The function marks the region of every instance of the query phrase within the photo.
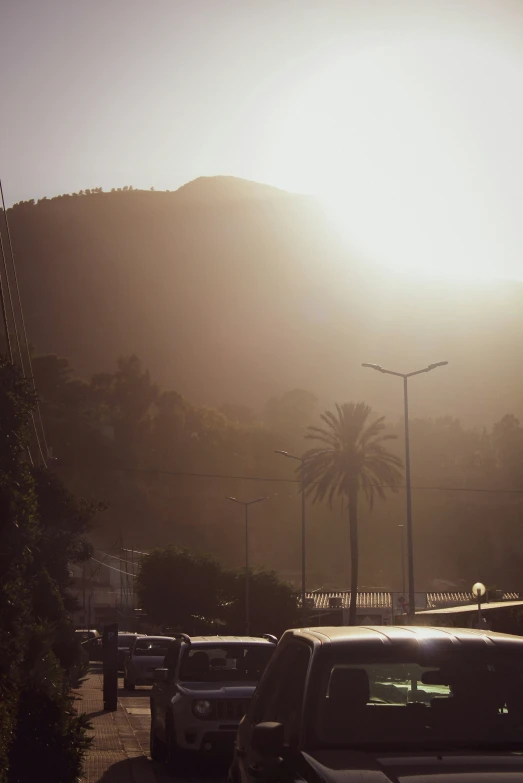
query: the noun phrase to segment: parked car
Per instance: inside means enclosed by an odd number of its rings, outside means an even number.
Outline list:
[[[166,762],[171,771],[176,772],[187,759],[201,753],[209,755],[231,754],[235,736],[240,720],[246,711],[257,683],[275,648],[276,639],[272,637],[192,637],[182,635],[170,644],[163,667],[157,670],[150,698],[151,713],[150,750],[152,759]]]
[[[260,682],[247,713],[240,724],[228,780],[232,783],[306,781],[317,783],[341,782],[432,781],[523,781],[523,638],[502,634],[465,629],[385,627],[317,628],[286,631]]]
[[[117,658],[118,662],[118,672],[124,672],[124,663],[126,655],[128,654],[133,644],[137,638],[146,636],[144,634],[120,632],[118,634],[118,654]]]
[[[174,637],[154,636],[145,636],[136,638],[124,659],[124,689],[134,690],[137,685],[152,684],[154,670],[162,666],[169,644]]]
[[[80,642],[87,653],[90,661],[102,661],[102,638],[98,630],[92,629],[76,629],[75,633],[80,638]]]

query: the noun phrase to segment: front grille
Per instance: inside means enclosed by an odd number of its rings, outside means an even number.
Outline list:
[[[222,699],[213,701],[213,710],[210,717],[213,719],[223,720],[240,721],[247,711],[250,701],[249,699]]]

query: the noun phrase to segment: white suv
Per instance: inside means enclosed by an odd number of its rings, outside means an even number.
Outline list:
[[[275,648],[276,638],[268,635],[264,637],[191,637],[181,633],[170,645],[164,660],[164,667],[156,671],[150,699],[151,713],[150,752],[153,760],[165,761],[172,772],[179,770],[186,758],[199,753],[218,756],[232,753],[235,735],[241,719],[246,711],[257,684]]]

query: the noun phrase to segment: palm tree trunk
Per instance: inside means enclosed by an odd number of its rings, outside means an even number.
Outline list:
[[[349,612],[349,625],[352,626],[356,625],[358,578],[359,557],[358,546],[358,488],[356,487],[349,490],[348,502],[349,520],[350,547],[351,569],[351,583],[350,588],[351,592]]]

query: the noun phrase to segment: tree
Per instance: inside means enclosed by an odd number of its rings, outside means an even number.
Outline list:
[[[250,570],[249,586],[250,592],[250,618],[251,634],[257,636],[270,633],[279,637],[287,629],[299,626],[299,621],[298,595],[291,585],[280,580],[275,571],[263,569]],[[245,569],[237,569],[229,572],[228,577],[229,582],[227,592],[229,599],[226,608],[226,626],[229,632],[240,635],[244,633],[245,625]]]
[[[140,604],[149,619],[167,628],[193,634],[215,632],[242,634],[245,628],[245,569],[224,570],[218,561],[194,551],[171,545],[162,549],[158,548],[143,559],[137,581],[137,587]],[[259,635],[265,633],[280,634],[289,627],[295,627],[298,621],[297,594],[290,585],[279,580],[275,572],[262,569],[250,572],[250,614],[253,633]]]
[[[137,588],[140,605],[150,620],[164,626],[191,634],[205,632],[216,627],[223,613],[222,608],[225,602],[223,573],[220,564],[211,557],[170,545],[164,548],[155,549],[141,561],[141,565],[137,580]]]
[[[0,782],[11,783],[37,779],[73,783],[81,773],[83,757],[89,743],[86,733],[87,718],[76,715],[72,705],[71,688],[75,686],[81,673],[81,652],[64,605],[68,560],[78,560],[89,555],[82,536],[87,529],[92,510],[67,492],[56,477],[40,468],[32,468],[24,456],[28,448],[28,427],[36,402],[32,389],[15,366],[0,357],[0,537],[0,740]]]
[[[326,427],[309,426],[306,438],[318,441],[320,445],[311,449],[304,455],[306,459],[303,464],[304,476],[307,488],[306,492],[313,497],[313,502],[326,500],[331,507],[335,497],[340,496],[348,508],[351,557],[351,597],[349,615],[349,625],[356,625],[356,606],[358,583],[358,497],[362,489],[371,510],[376,498],[386,499],[386,489],[397,491],[396,485],[402,478],[402,460],[384,447],[384,442],[396,439],[395,435],[384,433],[384,416],[369,423],[372,409],[363,402],[336,405],[336,414],[328,410],[320,416]]]

